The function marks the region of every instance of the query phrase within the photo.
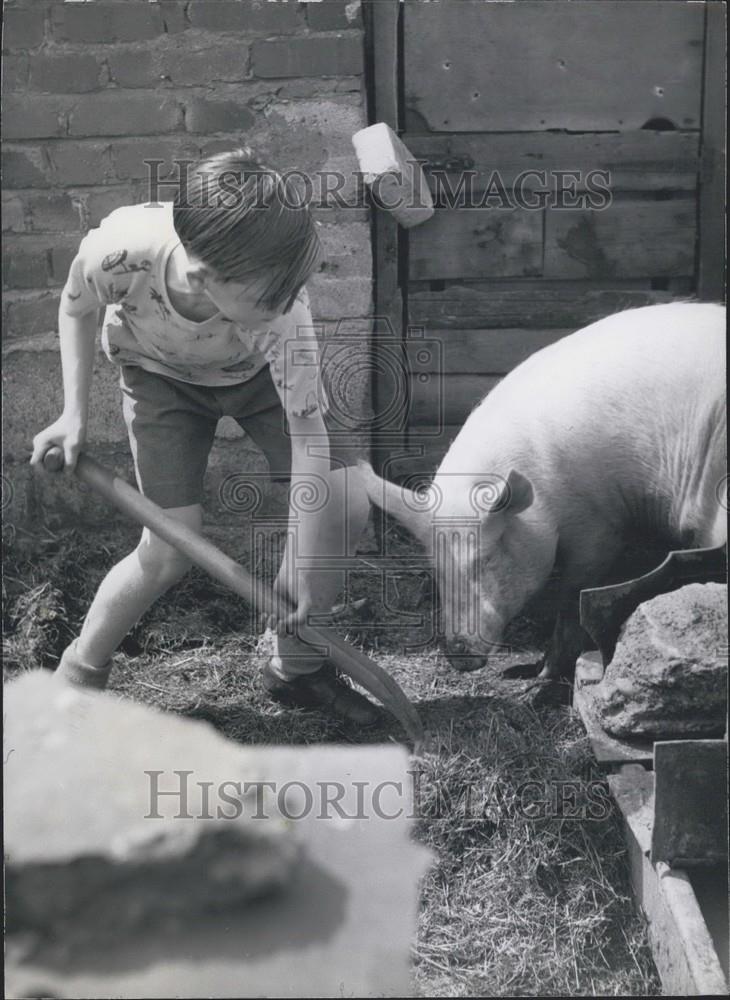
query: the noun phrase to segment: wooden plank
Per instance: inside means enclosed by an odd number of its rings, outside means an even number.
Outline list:
[[[655,806],[651,850],[651,862],[663,861],[673,867],[687,868],[728,862],[727,766],[728,762],[727,741],[705,739],[701,740],[672,740],[656,742],[654,746]]]
[[[565,329],[518,329],[488,329],[484,330],[458,329],[428,330],[428,341],[439,349],[424,350],[417,341],[406,341],[406,352],[410,370],[413,374],[439,372],[448,375],[476,373],[498,375],[506,374],[536,351],[572,332]]]
[[[410,427],[406,446],[401,454],[391,460],[389,464],[389,477],[401,479],[412,475],[431,474],[436,470],[451,444],[461,429],[462,425],[431,426],[422,425]]]
[[[725,76],[727,4],[711,0],[706,6],[706,30],[704,92],[702,123],[702,159],[699,216],[699,256],[698,293],[701,300],[724,301],[726,272],[725,257],[726,121],[726,99]]]
[[[471,411],[499,382],[501,378],[485,375],[443,375],[422,373],[410,378],[409,424],[429,426],[461,425]]]
[[[465,175],[465,188],[479,195],[491,180],[493,188],[495,170],[504,189],[511,190],[517,180],[525,191],[545,190],[554,194],[557,182],[548,175],[552,171],[569,171],[579,173],[576,190],[585,190],[586,177],[593,171],[605,171],[609,174],[608,187],[610,191],[696,190],[698,182],[700,141],[698,132],[640,131],[635,132],[584,134],[555,133],[465,134],[425,135],[408,133],[402,137],[409,149],[423,163],[432,191],[458,195],[460,176]],[[434,168],[443,174],[438,186],[432,172]],[[451,161],[455,169],[447,169]]]
[[[694,892],[713,942],[726,979],[730,979],[730,916],[728,901],[730,897],[728,879],[728,864],[726,859],[723,863],[709,868],[695,868],[687,871]]]
[[[376,120],[384,121],[396,132],[399,126],[398,109],[398,37],[401,6],[398,0],[380,0],[366,5],[368,26],[373,62],[373,101]],[[400,342],[403,331],[403,302],[399,273],[400,237],[398,224],[388,213],[374,211],[373,215],[376,270],[375,275],[375,308],[379,326],[389,326],[390,332],[388,339],[391,351],[393,341]],[[405,443],[404,432],[397,427],[389,427],[381,418],[393,401],[388,397],[393,387],[386,381],[378,378],[378,360],[373,358],[373,404],[376,430],[373,434],[373,464],[379,469],[390,448],[401,446]],[[378,340],[374,337],[372,350],[377,351]]]
[[[668,119],[678,128],[699,128],[702,72],[703,5],[665,0],[604,0],[600,3],[530,0],[514,3],[485,3],[480,0],[463,0],[457,4],[406,3],[404,24],[405,102],[413,121],[424,131],[534,131],[542,129],[566,129],[576,131],[636,130],[654,118]]]
[[[683,297],[690,293],[691,282],[679,283],[674,291],[652,291],[646,282],[625,282],[626,287],[617,287],[617,282],[598,283],[531,281],[485,282],[446,285],[443,289],[435,290],[426,284],[410,284],[408,296],[410,323],[438,329],[548,327],[576,329],[618,311],[672,300],[676,296]]]
[[[602,278],[680,276],[692,276],[695,268],[696,207],[695,200],[682,198],[663,201],[616,201],[603,211],[547,211],[546,218],[544,276],[548,278]]]
[[[433,218],[411,232],[409,243],[409,276],[414,279],[439,279],[476,277],[539,276],[542,270],[543,213],[517,209],[512,211],[495,208],[477,209],[437,210]]]
[[[365,0],[363,6],[366,22],[373,62],[373,88],[374,118],[387,124],[396,132],[400,126],[398,103],[398,77],[399,71],[398,48],[398,38],[401,7],[399,0]]]
[[[647,928],[654,961],[662,983],[664,996],[725,996],[728,992],[728,984],[689,878],[685,873],[662,864],[654,867],[649,859],[653,811],[653,776],[639,767],[630,764],[619,773],[608,776],[609,788],[621,811],[627,840],[632,885],[635,896],[647,919]]]
[[[623,764],[645,764],[650,766],[653,762],[653,747],[651,743],[617,739],[606,732],[601,723],[595,703],[593,689],[603,676],[603,666],[599,651],[590,651],[579,657],[576,664],[573,701],[573,706],[578,712],[589,736],[593,752],[597,762],[602,768],[609,770]]]

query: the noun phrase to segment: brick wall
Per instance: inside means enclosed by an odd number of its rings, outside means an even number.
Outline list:
[[[3,116],[3,324],[6,480],[18,520],[53,506],[84,512],[91,502],[76,491],[28,480],[25,464],[32,435],[59,414],[62,398],[55,329],[59,292],[82,235],[117,206],[148,201],[148,159],[163,160],[158,177],[175,179],[175,158],[190,159],[247,142],[282,169],[300,169],[313,178],[314,204],[322,190],[321,177],[341,173],[348,178],[336,201],[314,209],[327,259],[310,286],[314,314],[330,337],[342,316],[364,320],[347,325],[353,338],[354,379],[337,379],[350,395],[346,405],[366,416],[368,408],[366,321],[371,309],[371,255],[369,222],[356,181],[351,134],[366,124],[363,71],[364,45],[360,3],[334,0],[304,3],[281,0],[135,0],[48,3],[37,0],[11,0],[4,5]],[[100,355],[95,375],[89,445],[94,452],[128,471],[126,435],[121,418],[114,368]],[[246,464],[265,469],[235,426],[222,426],[211,463],[210,514],[215,521],[228,515],[218,495],[221,476]],[[173,189],[160,188],[160,198],[172,197]]]

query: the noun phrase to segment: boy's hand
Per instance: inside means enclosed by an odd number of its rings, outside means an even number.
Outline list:
[[[64,414],[52,424],[37,434],[33,440],[33,451],[31,459],[31,465],[41,468],[44,455],[52,446],[57,445],[63,450],[65,467],[68,471],[72,471],[75,467],[79,453],[84,443],[86,435],[86,426],[82,420]]]
[[[312,596],[306,578],[299,581],[296,606],[292,608],[293,602],[281,573],[279,573],[272,588],[276,611],[269,614],[263,613],[260,617],[260,624],[263,629],[269,628],[281,635],[295,635],[298,625],[306,623],[313,604]]]

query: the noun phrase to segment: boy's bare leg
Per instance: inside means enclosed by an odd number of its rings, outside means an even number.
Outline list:
[[[83,667],[89,668],[88,682],[90,686],[102,686],[106,678],[98,674],[99,683],[95,683],[94,668],[106,674],[109,668],[111,656],[127,634],[152,604],[185,574],[191,566],[188,559],[145,528],[135,550],[114,566],[101,583],[84,622],[80,636],[65,653],[57,672],[59,677],[85,684]],[[165,510],[168,516],[185,524],[194,530],[201,531],[203,510],[199,504]]]
[[[312,597],[312,612],[329,612],[346,585],[346,565],[333,568],[333,564],[354,560],[357,547],[369,515],[369,500],[360,482],[357,466],[332,470],[329,477],[329,495],[326,507],[322,514],[317,540],[317,553],[313,557],[297,559],[297,572],[301,573],[309,566]],[[277,674],[287,680],[318,670],[323,664],[323,657],[294,637],[276,637],[276,652],[272,665]]]
[[[326,662],[327,650],[317,652],[294,637],[277,637],[275,654],[264,668],[263,683],[270,696],[283,703],[326,710],[343,722],[357,726],[371,726],[380,720],[380,712],[373,704],[339,678]],[[313,611],[328,612],[345,585],[346,567],[324,568],[354,557],[357,544],[370,511],[367,496],[359,481],[358,469],[348,468],[331,472],[329,478],[330,494],[317,535],[317,554],[307,559],[297,558],[297,573],[309,562]]]

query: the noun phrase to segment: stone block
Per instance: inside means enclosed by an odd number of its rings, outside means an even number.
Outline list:
[[[601,721],[606,730],[615,736],[660,739],[672,739],[684,736],[707,737],[723,734],[726,724],[728,664],[727,659],[727,586],[713,583],[702,584],[694,583],[644,602],[628,619],[619,638],[614,655],[595,691],[595,697]]]
[[[3,13],[3,47],[7,49],[33,49],[42,43],[44,36],[44,9],[39,6],[32,8],[14,8],[7,6]]]
[[[6,189],[31,187],[36,188],[44,188],[49,186],[50,182],[47,172],[47,168],[43,158],[43,149],[39,146],[30,146],[25,148],[15,149],[5,148],[2,153],[2,174],[3,184]]]
[[[2,60],[2,87],[3,93],[11,91],[24,89],[27,84],[28,78],[28,56],[24,53],[14,55],[3,55]]]
[[[3,95],[3,129],[5,140],[14,140],[63,136],[66,132],[67,114],[72,102],[69,98],[23,93]]]
[[[63,233],[76,232],[81,233],[83,229],[83,218],[78,201],[71,193],[63,192],[55,193],[33,193],[28,196],[28,203],[30,210],[32,222],[32,231],[37,232],[59,232]]]
[[[95,185],[108,183],[112,178],[109,150],[110,146],[107,141],[61,141],[47,144],[46,151],[54,184],[62,187],[76,185]]]
[[[344,29],[361,26],[361,4],[358,0],[309,0],[306,4],[306,13],[308,26],[314,31],[327,31]]]
[[[220,100],[201,98],[192,98],[186,102],[185,126],[189,132],[208,134],[218,132],[246,131],[254,124],[255,114],[247,107],[234,100]]]
[[[364,61],[364,44],[361,32],[323,36],[306,36],[293,39],[268,39],[255,42],[252,51],[252,73],[261,78],[273,78],[358,75],[363,73]]]
[[[51,10],[51,21],[53,36],[56,41],[76,43],[105,43],[138,41],[155,38],[165,31],[160,4],[111,2],[102,4],[56,3]]]
[[[235,42],[218,40],[214,46],[194,50],[177,48],[163,51],[160,61],[160,73],[168,83],[181,87],[206,86],[218,81],[237,82],[246,80],[250,47],[243,41],[236,38]]]
[[[115,90],[94,94],[81,95],[75,100],[69,116],[69,136],[107,136],[148,135],[176,131],[182,126],[182,108],[178,102],[158,92],[137,92],[131,93],[120,90]]]
[[[192,27],[218,32],[259,32],[269,34],[287,34],[299,31],[302,26],[298,4],[293,2],[270,2],[266,0],[217,0],[213,3],[208,0],[195,0],[189,5],[188,16]]]
[[[24,232],[26,229],[25,210],[23,202],[19,197],[3,197],[2,202],[2,228],[3,232]]]
[[[407,753],[399,747],[243,747],[221,737],[210,725],[120,700],[112,694],[72,690],[55,681],[50,673],[37,670],[10,683],[5,695],[5,844],[7,892],[7,996],[141,997],[402,996],[410,994],[410,953],[416,928],[419,881],[431,854],[409,840],[414,797]],[[255,657],[239,665],[244,672],[258,669]]]
[[[30,58],[30,85],[32,89],[52,93],[77,93],[95,90],[101,85],[101,65],[95,56],[83,53],[63,54],[48,54],[44,52]]]

